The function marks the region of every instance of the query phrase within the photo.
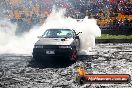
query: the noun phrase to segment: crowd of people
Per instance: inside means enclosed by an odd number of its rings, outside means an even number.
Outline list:
[[[99,26],[103,29],[128,29],[132,28],[132,9],[131,11],[132,5],[132,0],[29,0],[17,0],[15,1],[20,1],[15,3],[15,4],[11,2],[13,0],[3,0],[3,3],[0,4],[5,6],[6,11],[4,11],[5,16],[13,22],[17,22],[18,25],[23,29],[30,29],[33,25],[40,24],[44,23],[44,22],[48,16],[51,12],[54,5],[58,8],[66,8],[66,15],[64,16],[69,16],[75,19],[82,19],[86,16],[90,17],[88,18],[93,18],[97,19],[97,22]]]
[[[122,29],[126,30],[127,29],[131,29],[132,27],[132,9],[131,11],[132,5],[132,1],[124,0],[108,0],[112,2],[109,2],[100,3],[95,4],[97,3],[91,3],[91,7],[93,6],[94,8],[98,8],[96,9],[92,9],[93,11],[89,13],[92,14],[91,16],[97,19],[98,25],[103,29],[118,29],[122,30]]]

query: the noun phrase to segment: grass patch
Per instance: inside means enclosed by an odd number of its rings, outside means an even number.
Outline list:
[[[107,34],[103,34],[99,37],[96,37],[96,39],[132,39],[132,35],[127,36],[125,35],[111,35]]]

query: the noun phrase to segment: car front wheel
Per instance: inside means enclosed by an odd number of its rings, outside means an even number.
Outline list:
[[[77,59],[77,50],[73,50],[70,55],[70,57],[69,55],[70,61],[76,61]]]

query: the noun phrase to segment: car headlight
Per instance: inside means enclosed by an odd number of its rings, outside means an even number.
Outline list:
[[[66,46],[68,45],[64,46],[66,45],[62,46],[59,46],[59,48],[73,48],[70,46]]]
[[[43,48],[43,45],[35,45],[34,48]]]

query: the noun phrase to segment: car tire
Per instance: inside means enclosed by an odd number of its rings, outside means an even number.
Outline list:
[[[40,60],[38,56],[34,55],[33,56],[33,60],[38,61]]]
[[[69,57],[70,61],[76,61],[78,57],[77,52],[77,50],[73,50],[70,55]]]

